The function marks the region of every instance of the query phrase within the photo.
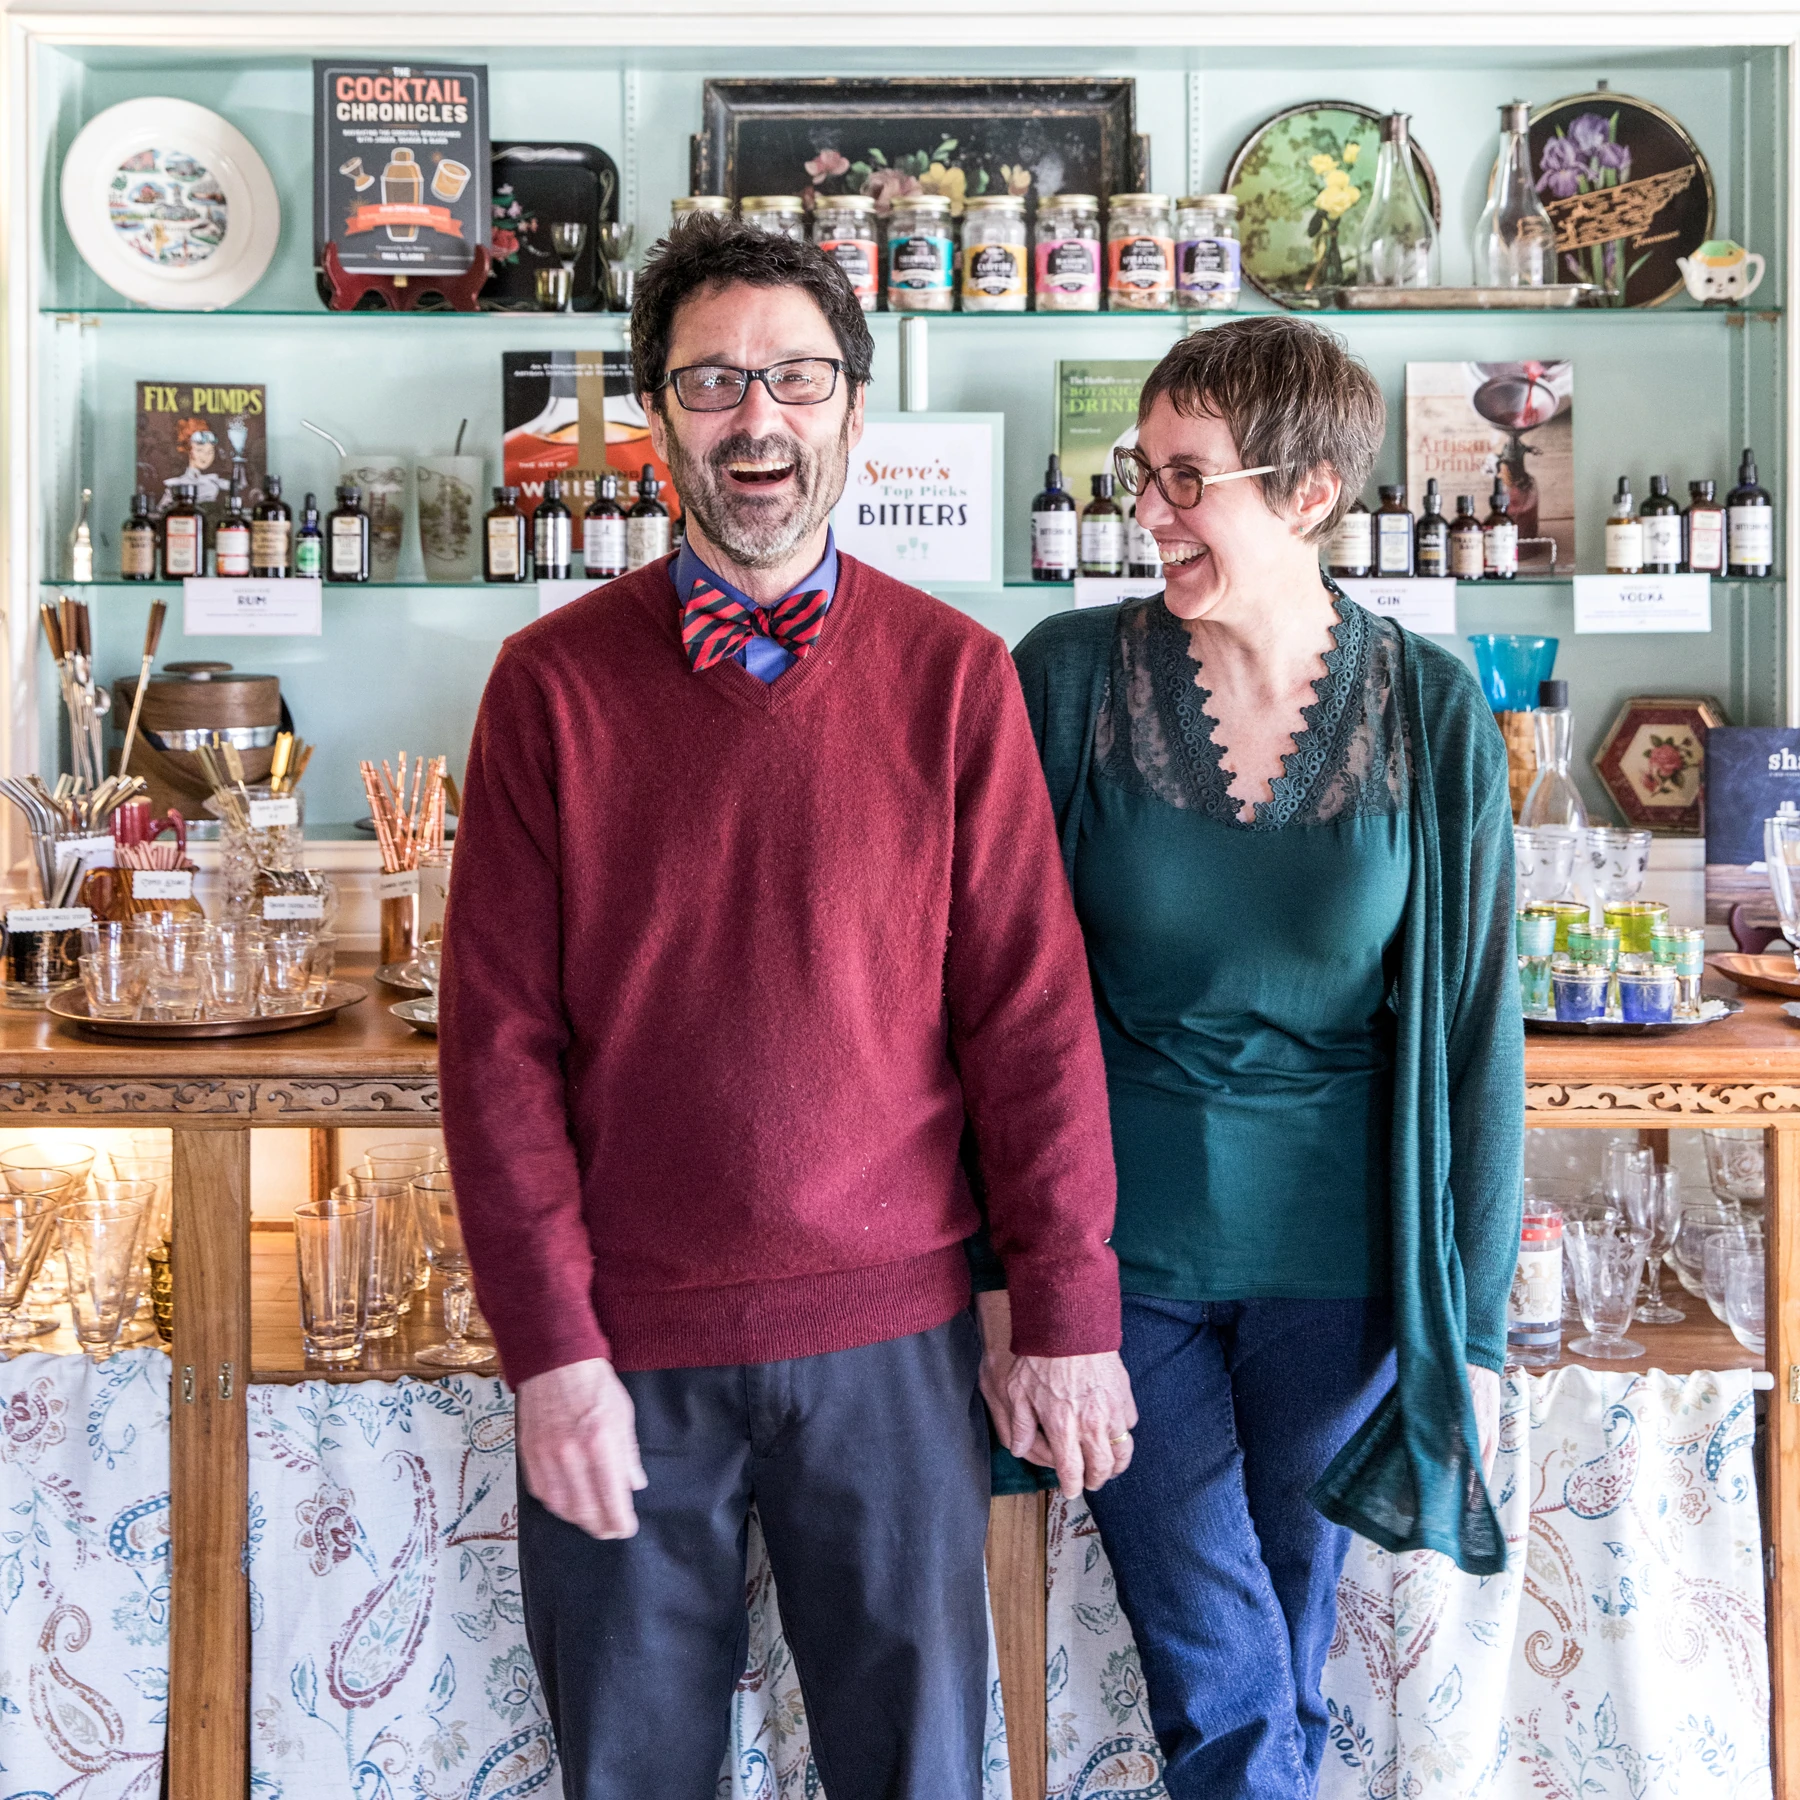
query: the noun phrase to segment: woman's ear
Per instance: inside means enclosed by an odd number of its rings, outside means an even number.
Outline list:
[[[1319,465],[1302,476],[1285,509],[1296,535],[1304,540],[1311,540],[1336,506],[1343,487],[1342,479],[1326,465]]]

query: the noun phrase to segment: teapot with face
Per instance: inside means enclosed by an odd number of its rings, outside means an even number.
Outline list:
[[[1699,245],[1691,257],[1676,258],[1676,262],[1690,295],[1701,304],[1742,301],[1755,291],[1765,273],[1765,259],[1761,254],[1748,251],[1731,240],[1710,240]]]

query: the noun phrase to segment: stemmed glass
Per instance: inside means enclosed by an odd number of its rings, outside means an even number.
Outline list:
[[[587,227],[584,223],[559,221],[551,223],[549,230],[551,245],[561,262],[564,276],[561,286],[563,312],[573,311],[574,269],[587,237]]]
[[[599,229],[599,242],[604,261],[607,292],[611,310],[628,312],[632,306],[634,285],[633,272],[626,265],[635,239],[635,227],[629,222],[603,223]]]
[[[26,1293],[37,1274],[54,1236],[58,1196],[62,1188],[25,1193],[0,1192],[0,1345],[18,1343],[55,1328],[55,1318],[38,1318],[19,1312]]]
[[[30,1193],[54,1189],[58,1200],[82,1197],[95,1160],[96,1150],[85,1143],[58,1143],[52,1146],[31,1143],[0,1154],[0,1178],[9,1192]],[[61,1322],[54,1308],[67,1294],[60,1273],[53,1262],[47,1265],[29,1316],[35,1320],[34,1332],[54,1331]]]
[[[135,1194],[64,1202],[54,1213],[68,1280],[68,1296],[76,1337],[84,1352],[103,1358],[117,1347],[121,1331],[135,1304],[135,1281],[142,1258],[144,1221],[150,1198],[149,1183],[120,1183],[119,1187],[143,1190]]]
[[[1566,831],[1541,831],[1516,827],[1514,831],[1516,861],[1522,904],[1545,903],[1562,898],[1569,890],[1574,870],[1577,844],[1575,835]]]
[[[1785,939],[1794,950],[1796,966],[1800,968],[1800,882],[1795,878],[1800,866],[1800,812],[1788,810],[1792,803],[1783,803],[1783,812],[1766,820],[1764,827],[1765,860],[1770,886]]]
[[[1631,1322],[1644,1267],[1645,1245],[1641,1238],[1613,1223],[1575,1220],[1566,1223],[1564,1253],[1573,1257],[1577,1296],[1583,1324],[1588,1334],[1569,1345],[1571,1352],[1597,1360],[1628,1360],[1645,1354],[1644,1347],[1624,1336]]]
[[[443,1307],[448,1338],[445,1343],[416,1351],[416,1360],[432,1366],[474,1367],[491,1361],[493,1352],[467,1340],[472,1294],[468,1278],[469,1263],[458,1219],[452,1178],[446,1170],[420,1175],[411,1186],[430,1264],[444,1274]]]
[[[1634,1166],[1627,1178],[1623,1198],[1626,1215],[1634,1233],[1646,1241],[1648,1295],[1633,1315],[1640,1324],[1676,1324],[1684,1321],[1686,1314],[1662,1300],[1661,1288],[1665,1258],[1674,1243],[1682,1222],[1680,1174],[1676,1169]]]

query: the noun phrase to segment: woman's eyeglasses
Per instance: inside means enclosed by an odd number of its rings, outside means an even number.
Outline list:
[[[819,405],[833,396],[844,362],[827,358],[796,358],[755,370],[723,365],[692,365],[667,372],[666,381],[684,410],[703,412],[731,411],[743,402],[753,381],[761,381],[772,399],[785,406]]]
[[[1112,453],[1115,480],[1123,491],[1134,496],[1141,495],[1147,482],[1153,482],[1164,499],[1173,508],[1184,510],[1198,505],[1206,490],[1212,485],[1277,472],[1276,464],[1206,475],[1186,464],[1170,463],[1154,469],[1137,449],[1119,447]]]

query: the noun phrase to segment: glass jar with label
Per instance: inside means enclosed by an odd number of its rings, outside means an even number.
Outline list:
[[[879,250],[876,232],[875,204],[872,198],[860,195],[821,196],[814,202],[813,243],[839,265],[865,313],[876,309],[879,290]]]
[[[1113,196],[1108,215],[1108,305],[1111,310],[1161,311],[1170,307],[1174,285],[1174,244],[1168,195],[1132,193]]]
[[[1239,299],[1241,250],[1238,233],[1238,201],[1233,194],[1189,196],[1179,201],[1175,219],[1177,305],[1184,310],[1232,310]]]
[[[723,195],[691,195],[675,197],[671,203],[671,230],[702,214],[729,217],[731,212],[731,201]]]
[[[943,196],[915,195],[894,201],[889,215],[887,291],[889,310],[949,312],[955,308],[954,233],[950,201]]]
[[[971,198],[964,203],[961,304],[965,312],[1023,312],[1027,301],[1027,241],[1023,199],[1009,194]]]
[[[1097,311],[1100,305],[1102,260],[1098,199],[1093,195],[1071,193],[1047,197],[1039,201],[1033,238],[1035,307],[1040,311]]]
[[[741,223],[750,228],[800,241],[806,237],[803,203],[799,196],[791,195],[744,197],[740,202],[739,215]]]

